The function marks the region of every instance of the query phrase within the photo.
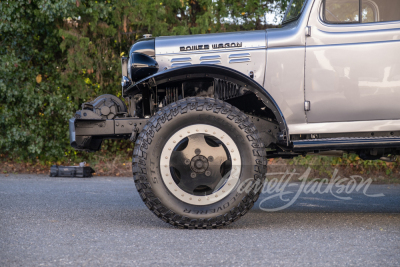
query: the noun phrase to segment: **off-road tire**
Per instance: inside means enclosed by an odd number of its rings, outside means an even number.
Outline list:
[[[212,125],[217,127],[226,126],[233,130],[229,131],[241,140],[238,145],[242,160],[248,166],[246,174],[255,179],[252,181],[261,184],[265,176],[267,164],[265,148],[259,137],[257,130],[246,115],[235,107],[225,102],[211,98],[196,97],[183,99],[164,107],[154,115],[144,127],[135,144],[132,163],[134,180],[137,189],[146,206],[158,217],[170,224],[179,228],[196,229],[210,229],[225,226],[239,219],[249,211],[257,200],[261,190],[244,191],[238,194],[237,190],[218,202],[207,206],[195,206],[181,201],[170,193],[163,182],[159,169],[160,159],[160,150],[171,135],[180,128],[190,125],[189,121]],[[224,208],[216,207],[225,201]]]

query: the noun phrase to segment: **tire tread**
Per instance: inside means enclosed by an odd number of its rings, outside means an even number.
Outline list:
[[[159,131],[164,123],[171,120],[180,113],[182,114],[187,113],[187,109],[199,111],[205,110],[217,113],[225,114],[227,118],[237,124],[247,135],[247,140],[250,144],[255,158],[254,167],[254,171],[258,173],[254,176],[255,182],[261,183],[267,168],[266,152],[262,142],[258,136],[258,132],[255,126],[245,114],[235,107],[218,99],[201,97],[191,97],[174,102],[163,108],[154,115],[143,128],[136,141],[133,153],[132,168],[135,185],[140,196],[147,207],[158,217],[164,221],[176,227],[188,229],[211,229],[220,228],[238,220],[249,211],[257,200],[261,191],[254,193],[252,189],[250,193],[243,197],[240,203],[222,215],[207,219],[192,219],[177,214],[165,207],[152,191],[151,184],[148,180],[147,175],[147,167],[145,162],[147,154],[148,144],[151,144],[154,133]]]

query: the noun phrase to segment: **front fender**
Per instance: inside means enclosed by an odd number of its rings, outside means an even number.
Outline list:
[[[123,92],[124,97],[142,92],[157,86],[165,85],[169,83],[184,82],[201,79],[216,79],[225,81],[237,85],[238,94],[244,94],[249,91],[255,94],[259,100],[261,100],[265,107],[271,110],[275,116],[282,134],[280,137],[282,141],[285,140],[289,145],[289,138],[287,125],[283,114],[273,98],[268,92],[268,91],[255,81],[242,73],[227,67],[215,65],[199,65],[184,66],[163,71],[157,73],[141,80],[136,83],[129,86]]]

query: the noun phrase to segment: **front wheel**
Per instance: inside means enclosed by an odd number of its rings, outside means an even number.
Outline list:
[[[155,214],[163,220],[175,226],[183,228],[215,228],[227,225],[243,216],[253,205],[259,195],[259,190],[241,190],[244,185],[255,184],[260,184],[266,171],[266,155],[264,146],[259,137],[258,132],[247,116],[236,108],[225,102],[210,98],[187,98],[171,104],[163,108],[152,117],[140,134],[136,142],[133,155],[133,173],[136,186],[139,193],[146,206]]]

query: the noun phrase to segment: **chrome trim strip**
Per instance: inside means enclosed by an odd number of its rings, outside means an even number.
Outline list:
[[[181,63],[175,63],[171,65],[171,68],[185,66],[193,65],[189,62],[183,62]]]
[[[204,61],[199,64],[221,64],[221,61],[219,60],[215,60],[213,61]]]
[[[250,53],[242,53],[240,54],[233,54],[229,55],[230,60],[232,58],[237,58],[250,57]]]
[[[307,134],[330,133],[353,132],[367,132],[390,131],[400,131],[400,120],[375,120],[373,121],[357,121],[339,122],[317,123],[312,123],[290,124],[288,126],[289,130],[289,134]]]
[[[231,59],[229,62],[229,64],[236,63],[250,62],[252,60],[249,58],[241,58],[237,59]]]
[[[220,55],[217,55],[213,56],[204,56],[200,57],[200,61],[207,60],[212,60],[221,59]]]
[[[329,47],[345,46],[356,45],[363,45],[374,44],[391,43],[396,43],[400,42],[400,40],[387,40],[383,41],[379,41],[363,42],[361,42],[346,43],[334,44],[325,44],[319,45],[321,44],[315,45],[310,45],[306,47],[308,48],[312,48]],[[397,31],[400,29],[396,29]]]
[[[187,58],[175,58],[171,59],[171,62],[184,62],[193,60],[189,57],[185,57]]]

